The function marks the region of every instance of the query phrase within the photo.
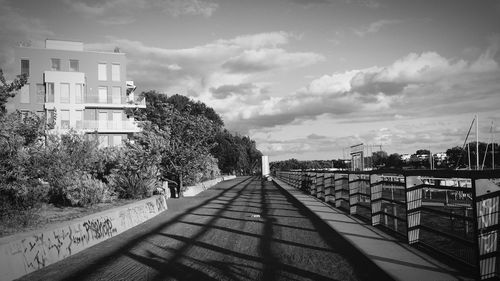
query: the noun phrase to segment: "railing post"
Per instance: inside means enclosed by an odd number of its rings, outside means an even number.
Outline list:
[[[324,185],[324,173],[317,173],[316,176],[317,195],[317,198],[324,200],[325,196]]]
[[[325,202],[329,202],[334,203],[335,201],[334,179],[334,174],[327,174],[327,176],[324,180],[325,192]]]
[[[479,276],[480,280],[490,279],[495,278],[496,281],[500,276],[499,261],[500,252],[498,248],[499,243],[498,238],[500,229],[499,224],[500,187],[488,179],[477,179],[473,181],[473,186],[475,193],[475,217],[477,222],[475,225],[477,237],[478,252],[478,262]]]
[[[312,196],[316,196],[316,174],[312,172],[309,173],[310,185],[310,193]]]
[[[349,192],[348,185],[348,178],[346,178],[346,174],[344,174],[338,173],[340,174],[335,174],[334,180],[335,192],[335,207],[340,208],[342,208],[342,202],[346,200],[344,196],[345,191]],[[348,204],[348,197],[346,203]]]
[[[350,214],[353,215],[357,213],[357,204],[359,201],[359,194],[358,196],[360,182],[355,180],[360,176],[357,174],[349,174],[349,179],[348,183],[349,189],[349,206]]]
[[[379,183],[381,177],[379,175],[373,174],[370,177],[371,200],[371,213],[372,219],[371,219],[373,227],[374,226],[379,225],[381,220],[382,195],[383,185]]]
[[[407,219],[408,229],[407,227],[408,236],[407,234],[409,244],[413,244],[419,242],[420,236],[421,211],[422,201],[422,191],[421,182],[417,176],[406,176],[405,181],[406,197]]]

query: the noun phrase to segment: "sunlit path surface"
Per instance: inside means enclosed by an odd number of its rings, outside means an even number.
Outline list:
[[[169,210],[155,218],[118,236],[60,262],[26,276],[22,280],[369,280],[380,279],[378,271],[364,264],[364,258],[349,256],[349,251],[342,242],[334,240],[330,229],[322,224],[271,182],[263,182],[256,178],[240,178],[222,183],[192,198],[172,199],[168,201]]]

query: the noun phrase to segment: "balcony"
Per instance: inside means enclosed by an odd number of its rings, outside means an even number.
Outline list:
[[[96,131],[100,133],[116,133],[121,132],[128,133],[139,132],[140,128],[138,127],[136,122],[132,121],[115,121],[93,120],[86,120],[82,121],[77,121],[77,128],[79,127],[84,130],[91,131]]]
[[[110,96],[105,97],[101,96],[94,95],[90,95],[85,97],[84,102],[86,107],[92,107],[115,108],[146,108],[145,98],[139,99],[135,99],[123,96],[119,98],[113,98]]]

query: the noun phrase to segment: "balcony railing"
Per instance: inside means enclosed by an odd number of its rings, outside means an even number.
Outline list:
[[[145,100],[145,98],[136,99],[132,99],[125,96],[123,96],[118,99],[114,99],[110,96],[105,97],[101,97],[94,95],[89,95],[84,98],[84,103],[91,104],[98,104],[113,105],[132,106],[136,105],[140,106],[144,106],[146,105]]]
[[[134,121],[112,121],[92,120],[86,120],[82,121],[77,121],[77,129],[80,125],[81,129],[90,130],[94,130],[99,132],[104,131],[139,131],[140,129]]]

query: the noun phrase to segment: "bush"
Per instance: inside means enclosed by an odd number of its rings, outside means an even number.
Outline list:
[[[188,186],[197,184],[201,182],[213,179],[220,176],[220,170],[218,166],[218,160],[211,155],[207,155],[203,158],[200,158],[196,168],[196,172],[189,174],[184,177],[184,183],[183,190]]]
[[[106,184],[87,173],[78,171],[78,172],[69,173],[65,175],[60,179],[54,182],[51,191],[51,201],[56,204],[83,207],[90,206],[98,203],[111,201],[115,196],[114,191]]]
[[[146,168],[136,171],[126,171],[120,170],[116,173],[110,176],[110,184],[117,190],[119,198],[132,199],[138,199],[150,197],[152,196],[154,191],[161,187],[161,183],[158,179],[158,169],[154,166]]]
[[[83,207],[92,205],[98,203],[104,202],[108,202],[112,201],[115,197],[114,190],[108,187],[108,185],[86,173],[79,175],[75,175],[70,185],[63,187],[63,194],[65,198],[71,206],[79,206]]]

